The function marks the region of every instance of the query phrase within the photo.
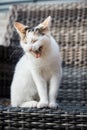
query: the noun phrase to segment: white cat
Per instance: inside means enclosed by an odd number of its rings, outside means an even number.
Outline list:
[[[13,80],[11,87],[11,105],[15,107],[19,106],[20,107],[35,107],[39,108],[46,107],[56,108],[58,105],[56,102],[56,98],[57,96],[60,83],[62,75],[61,59],[58,45],[50,33],[51,17],[49,16],[45,21],[30,30],[28,26],[24,26],[23,24],[16,22],[15,23],[15,27],[20,36],[21,40],[20,41],[21,46],[23,49],[25,53],[22,57],[17,63],[14,75]]]

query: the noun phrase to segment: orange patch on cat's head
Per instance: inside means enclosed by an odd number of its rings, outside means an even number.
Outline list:
[[[15,21],[14,26],[22,39],[24,39],[26,34],[26,29],[24,28],[28,27],[18,22],[16,22]]]
[[[22,33],[25,33],[25,26],[22,24],[18,22],[15,22],[14,25],[16,29]]]

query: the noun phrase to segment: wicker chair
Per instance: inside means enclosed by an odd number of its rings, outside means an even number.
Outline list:
[[[4,42],[8,45],[10,46],[6,47],[0,47],[0,97],[2,101],[2,99],[6,102],[5,104],[1,103],[0,104],[0,130],[27,130],[35,128],[38,130],[46,129],[51,130],[51,129],[58,130],[87,130],[87,3],[71,3],[67,4],[63,3],[65,4],[36,4],[18,5],[13,5],[10,11],[9,22],[8,24]],[[18,34],[16,32],[13,26],[14,21],[17,21],[22,23],[31,27],[36,25],[39,23],[49,15],[52,16],[52,34],[55,38],[56,40],[59,44],[61,53],[63,60],[63,76],[61,84],[58,95],[58,99],[59,107],[58,109],[51,109],[47,108],[39,109],[35,108],[31,109],[27,108],[14,108],[10,106],[8,102],[10,95],[10,86],[12,79],[15,65],[18,60],[23,53],[21,48],[20,47]]]

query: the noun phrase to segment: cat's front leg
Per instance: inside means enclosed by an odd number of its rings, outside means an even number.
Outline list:
[[[49,94],[49,107],[52,108],[57,108],[58,106],[57,102],[56,101],[56,100],[58,93],[60,83],[61,79],[61,75],[63,74],[58,74],[60,73],[53,75],[50,81]]]
[[[37,105],[37,109],[38,108],[48,107],[48,101],[47,88],[47,84],[45,80],[42,76],[38,74],[34,74],[34,76],[33,77],[38,91],[38,93],[40,100]]]

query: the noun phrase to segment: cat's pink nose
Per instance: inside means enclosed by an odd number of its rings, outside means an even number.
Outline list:
[[[32,51],[32,48],[29,48],[29,51]]]

